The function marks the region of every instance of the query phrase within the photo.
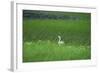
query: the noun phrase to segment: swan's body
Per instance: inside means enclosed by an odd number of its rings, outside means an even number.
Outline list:
[[[59,45],[64,44],[64,41],[61,40],[61,36],[58,36],[58,43]]]

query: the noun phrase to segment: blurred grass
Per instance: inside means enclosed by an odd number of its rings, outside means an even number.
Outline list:
[[[68,45],[70,44],[66,45],[68,44],[64,45],[66,44],[60,45],[59,46],[56,42],[46,41],[39,41],[35,42],[25,42],[24,45],[23,49],[24,47],[23,52],[23,62],[32,62],[47,61],[52,61],[67,60],[75,60],[90,59],[91,57],[91,55],[90,46],[82,45]]]
[[[59,20],[45,19],[43,20],[39,19],[35,19],[33,20],[24,20],[23,25],[23,33],[24,41],[40,40],[52,40],[57,41],[57,36],[60,35],[65,42],[70,41],[74,41],[72,40],[77,41],[79,40],[80,41],[88,41],[89,43],[91,33],[90,35],[90,32],[91,28],[90,30],[90,21],[88,20],[81,20],[77,21],[71,20]]]
[[[59,19],[27,19],[24,18],[23,21],[23,62],[30,62],[45,61],[49,61],[66,60],[73,60],[90,59],[91,57],[91,27],[91,23],[90,14],[86,14],[82,13],[84,14],[77,14],[77,16],[81,16],[82,19],[76,20],[71,20],[63,19],[65,20]],[[62,40],[66,43],[60,46],[57,44],[58,40],[57,36],[60,35],[62,39]],[[73,14],[75,13],[71,13],[71,15]]]

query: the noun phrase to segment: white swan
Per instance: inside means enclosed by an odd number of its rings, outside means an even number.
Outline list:
[[[64,41],[61,40],[61,36],[58,36],[58,43],[59,45],[64,44]]]

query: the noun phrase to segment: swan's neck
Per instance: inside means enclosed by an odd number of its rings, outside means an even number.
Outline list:
[[[61,37],[60,38],[59,36],[58,41],[61,41]]]

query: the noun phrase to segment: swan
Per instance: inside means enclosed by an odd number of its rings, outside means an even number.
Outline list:
[[[61,36],[58,36],[58,43],[59,45],[64,44],[64,41],[61,40]]]

